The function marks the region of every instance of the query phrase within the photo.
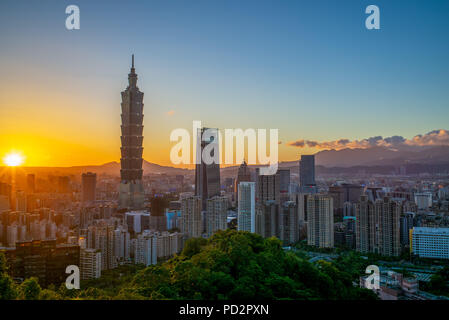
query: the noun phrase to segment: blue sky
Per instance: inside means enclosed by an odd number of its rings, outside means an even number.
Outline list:
[[[76,132],[79,128],[96,135],[103,143],[104,153],[117,147],[119,127],[120,93],[126,86],[131,53],[135,53],[140,89],[145,92],[145,148],[168,155],[162,144],[169,145],[169,132],[177,127],[191,128],[192,120],[200,120],[207,126],[223,128],[280,128],[280,140],[286,142],[299,139],[332,140],[343,138],[360,139],[376,136],[401,135],[408,138],[436,129],[446,129],[449,118],[449,40],[449,1],[358,0],[334,1],[251,1],[247,0],[233,1],[42,1],[2,0],[0,4],[0,63],[0,104],[0,130],[15,130],[8,119],[18,118],[24,121],[37,121],[36,130],[43,134],[52,124],[46,122],[46,114],[52,114],[52,121],[70,124],[61,134],[72,138],[76,144],[87,144]],[[41,93],[29,94],[29,99],[44,99],[39,103],[40,112],[32,111],[33,105],[11,107],[11,91],[48,92],[44,97]],[[81,12],[81,30],[65,30],[65,6],[77,4]],[[365,8],[371,4],[379,5],[381,15],[381,30],[366,30],[365,25]],[[284,144],[280,147],[281,159],[290,160],[297,158],[299,151]]]

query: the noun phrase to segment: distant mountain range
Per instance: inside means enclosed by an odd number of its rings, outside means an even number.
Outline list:
[[[402,148],[401,150],[378,146],[365,149],[353,149],[329,150],[320,151],[316,155],[316,164],[328,167],[341,167],[364,166],[384,166],[388,165],[399,166],[409,164],[420,164],[433,165],[447,163],[449,162],[449,146],[431,146],[408,148]]]
[[[350,173],[363,171],[377,173],[388,173],[401,166],[405,166],[408,172],[421,172],[449,172],[449,146],[442,146],[411,148],[402,148],[401,150],[378,146],[364,149],[355,149],[327,150],[321,151],[315,154],[317,173]],[[90,171],[99,174],[120,175],[120,162],[110,162],[102,165],[90,166],[58,167],[24,167],[25,172],[35,172],[56,174],[75,175]],[[144,174],[179,174],[183,175],[188,174],[193,174],[193,170],[155,164],[144,160],[143,164]],[[238,165],[230,167],[222,168],[222,178],[233,177],[237,174]],[[279,164],[279,168],[287,168],[291,169],[294,175],[298,169],[298,161],[286,161]]]

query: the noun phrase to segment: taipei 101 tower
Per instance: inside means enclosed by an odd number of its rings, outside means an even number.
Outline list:
[[[131,70],[128,76],[129,84],[125,91],[121,92],[122,99],[121,108],[122,112],[121,117],[121,168],[120,172],[121,176],[121,181],[119,189],[119,208],[126,208],[132,210],[142,209],[144,205],[144,192],[142,182],[142,177],[143,173],[142,166],[143,161],[142,157],[143,149],[142,145],[143,139],[143,99],[144,93],[140,91],[137,85],[137,77],[134,66],[134,55],[132,55],[132,65]]]

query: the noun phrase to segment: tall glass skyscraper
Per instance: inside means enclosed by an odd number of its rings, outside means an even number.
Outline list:
[[[131,70],[128,76],[129,84],[125,91],[121,92],[122,100],[121,107],[122,111],[121,118],[122,122],[121,129],[121,180],[119,192],[119,208],[138,209],[143,208],[144,202],[144,192],[142,182],[142,177],[143,173],[142,166],[143,161],[142,157],[143,149],[142,145],[143,139],[143,99],[144,93],[140,91],[137,85],[137,77],[134,66],[134,55],[132,55],[132,65]]]
[[[303,187],[310,186],[314,186],[316,185],[315,180],[315,159],[314,155],[302,155],[299,164],[299,168],[300,186]]]
[[[202,201],[202,210],[206,210],[206,205],[207,199],[220,195],[220,177],[219,156],[218,152],[214,154],[215,150],[219,150],[218,129],[203,128],[198,130],[197,135],[197,162],[195,170],[195,195],[201,197]],[[214,160],[211,164],[206,164],[202,156],[204,148],[208,148],[210,152],[208,154]]]

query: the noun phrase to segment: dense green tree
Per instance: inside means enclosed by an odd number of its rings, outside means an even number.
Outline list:
[[[232,299],[236,300],[255,299],[259,300],[278,299],[299,299],[304,300],[335,299],[377,299],[372,291],[359,288],[353,284],[356,275],[367,262],[358,255],[344,255],[335,262],[319,261],[313,264],[303,255],[283,250],[281,242],[275,238],[265,239],[256,234],[232,230],[219,231],[208,239],[199,238],[187,240],[183,252],[163,263],[147,267],[139,266],[121,266],[113,270],[104,271],[101,278],[81,282],[82,290],[67,290],[62,283],[57,292],[49,288],[41,291],[36,279],[27,279],[20,287],[20,297],[26,299],[116,299],[129,300],[152,299],[160,300],[169,299],[202,299],[209,300]]]
[[[36,300],[38,299],[41,292],[41,288],[38,282],[38,278],[32,277],[23,281],[18,288],[19,298],[25,300]]]
[[[41,300],[61,300],[63,299],[61,295],[54,290],[50,289],[43,289],[40,293],[38,299]]]
[[[282,249],[282,243],[276,238],[265,239],[252,233],[227,230],[218,232],[208,239],[190,239],[181,254],[160,265],[152,266],[138,272],[131,283],[131,287],[141,296],[152,299],[205,299],[209,300],[226,299],[359,299],[375,299],[376,297],[371,291],[354,286],[352,274],[341,270],[333,263],[321,261],[315,265],[310,263],[302,257],[291,252],[287,252]]]
[[[15,299],[15,298],[17,294],[15,286],[13,281],[9,275],[7,273],[7,267],[6,258],[4,254],[0,252],[0,300],[8,300]]]

